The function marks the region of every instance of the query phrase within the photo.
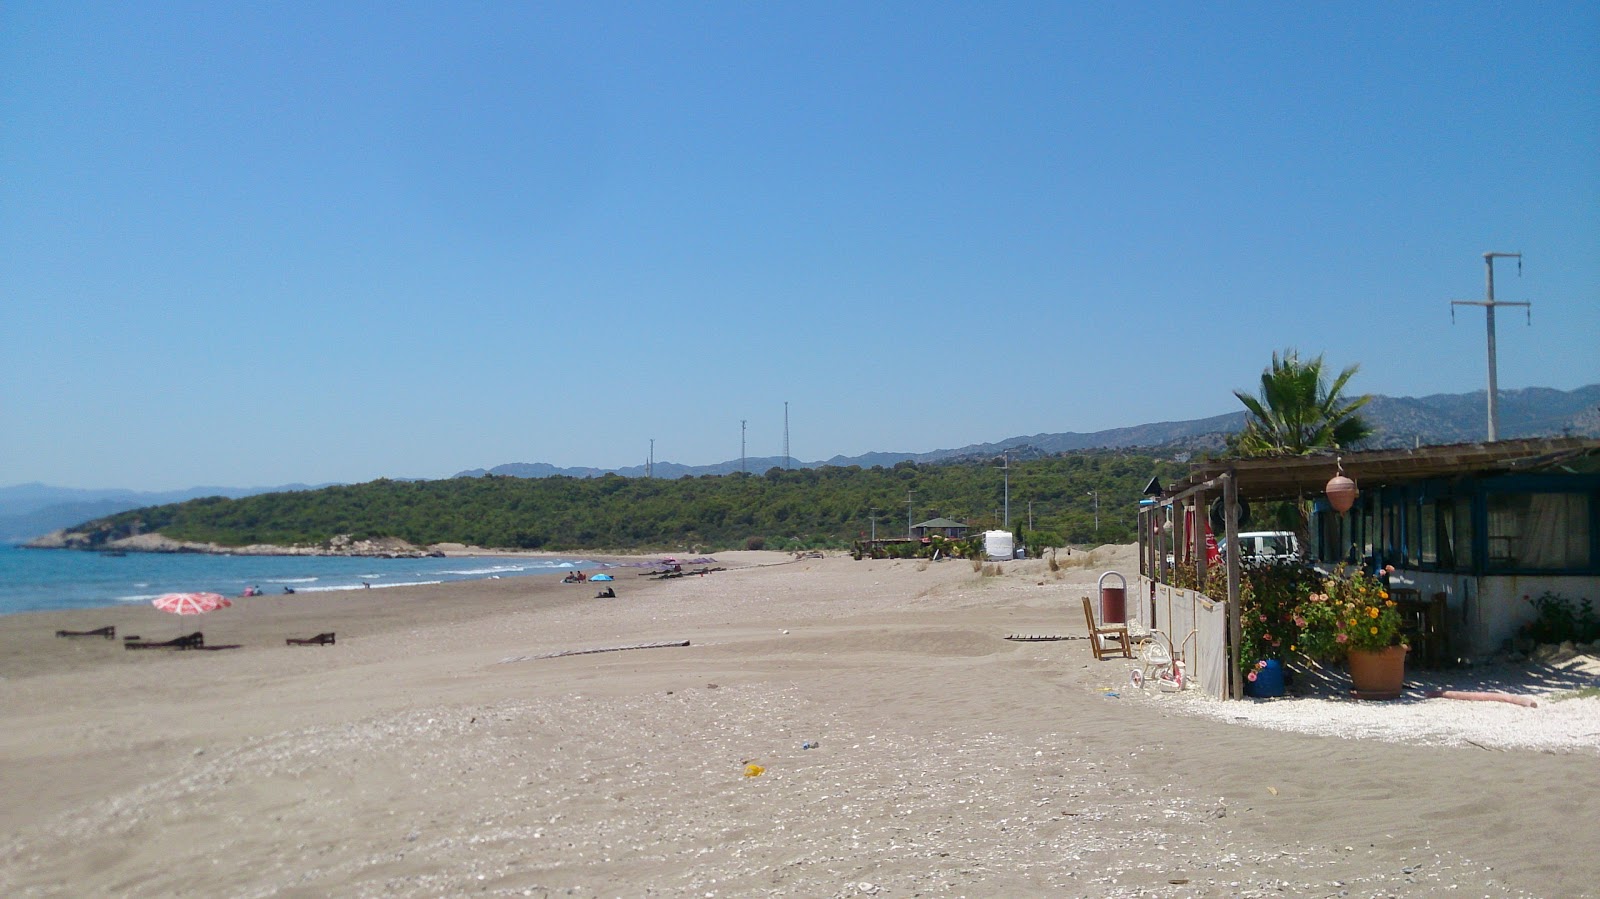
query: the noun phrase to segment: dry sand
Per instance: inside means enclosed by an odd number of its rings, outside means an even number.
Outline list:
[[[1263,896],[1600,896],[1591,807],[1600,790],[1600,699],[1576,699],[1535,709],[1440,700],[1365,705],[1313,699],[1225,704],[1128,688],[1128,661],[1093,662],[1085,642],[1010,642],[1005,634],[1083,634],[1079,602],[1105,567],[1132,573],[1126,548],[1055,576],[1042,562],[1009,563],[1000,577],[979,577],[968,564],[805,559],[770,553],[718,554],[726,572],[659,582],[620,572],[614,600],[592,599],[597,587],[526,578],[422,588],[256,598],[197,620],[209,641],[246,644],[228,652],[125,652],[118,641],[53,639],[54,629],[103,626],[166,639],[193,622],[141,608],[0,618],[0,895],[11,896]],[[507,662],[507,658],[674,639],[693,645]],[[1303,731],[1345,729],[1336,714],[1400,723],[1353,739]],[[335,647],[285,647],[283,637],[338,631]],[[1556,736],[1532,749],[1494,735],[1545,729]],[[1595,681],[1570,670],[1535,687],[1549,692]]]

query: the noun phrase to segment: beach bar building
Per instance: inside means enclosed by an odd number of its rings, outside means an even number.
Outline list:
[[[951,539],[961,539],[965,537],[969,528],[968,524],[941,517],[937,517],[912,526],[912,532],[913,536],[920,539],[937,535]]]
[[[1169,486],[1140,512],[1141,602],[1130,603],[1129,617],[1171,636],[1174,647],[1191,659],[1190,670],[1202,689],[1215,696],[1242,696],[1243,684],[1232,652],[1240,644],[1238,553],[1224,554],[1226,592],[1213,585],[1213,595],[1172,586],[1176,568],[1189,565],[1197,576],[1184,582],[1217,584],[1206,577],[1208,535],[1236,546],[1241,519],[1272,501],[1307,499],[1313,504],[1304,561],[1327,570],[1344,563],[1375,571],[1391,564],[1390,593],[1418,617],[1420,640],[1410,664],[1433,665],[1483,658],[1505,649],[1535,612],[1527,598],[1549,593],[1600,604],[1600,439],[1564,437],[1335,454],[1208,461],[1194,464],[1186,478]],[[1354,481],[1359,494],[1348,512],[1336,512],[1325,493],[1329,481],[1341,472]]]

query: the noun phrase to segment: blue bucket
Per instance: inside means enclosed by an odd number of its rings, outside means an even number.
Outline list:
[[[1246,694],[1259,698],[1270,698],[1284,695],[1285,691],[1284,671],[1280,660],[1266,660],[1264,666],[1255,671],[1255,681],[1246,680]]]

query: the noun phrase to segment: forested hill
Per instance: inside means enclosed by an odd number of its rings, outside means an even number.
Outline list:
[[[417,482],[383,481],[230,499],[217,497],[122,512],[71,529],[94,546],[137,533],[158,532],[173,539],[233,546],[321,544],[340,534],[361,538],[396,537],[417,545],[460,543],[486,547],[558,550],[701,549],[742,548],[760,540],[769,549],[840,547],[872,531],[874,513],[878,537],[904,536],[909,519],[952,518],[982,530],[999,526],[1004,513],[1004,474],[993,462],[927,465],[906,462],[890,468],[830,467],[668,479],[554,477],[530,479],[493,476]],[[1137,502],[1151,476],[1170,482],[1185,470],[1176,462],[1143,454],[1096,452],[1011,463],[1009,474],[1012,530],[1027,527],[1031,510],[1035,530],[1054,540],[1051,545],[1131,541]]]

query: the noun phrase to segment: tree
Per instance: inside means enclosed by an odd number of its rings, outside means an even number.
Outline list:
[[[1305,455],[1318,450],[1352,446],[1370,435],[1374,429],[1356,413],[1371,399],[1369,394],[1348,401],[1342,394],[1347,383],[1358,370],[1358,364],[1347,367],[1328,385],[1324,380],[1324,363],[1321,355],[1305,362],[1300,359],[1296,350],[1288,348],[1281,357],[1275,351],[1270,368],[1263,371],[1259,396],[1251,396],[1241,391],[1234,392],[1250,413],[1250,420],[1232,445],[1245,456]]]

